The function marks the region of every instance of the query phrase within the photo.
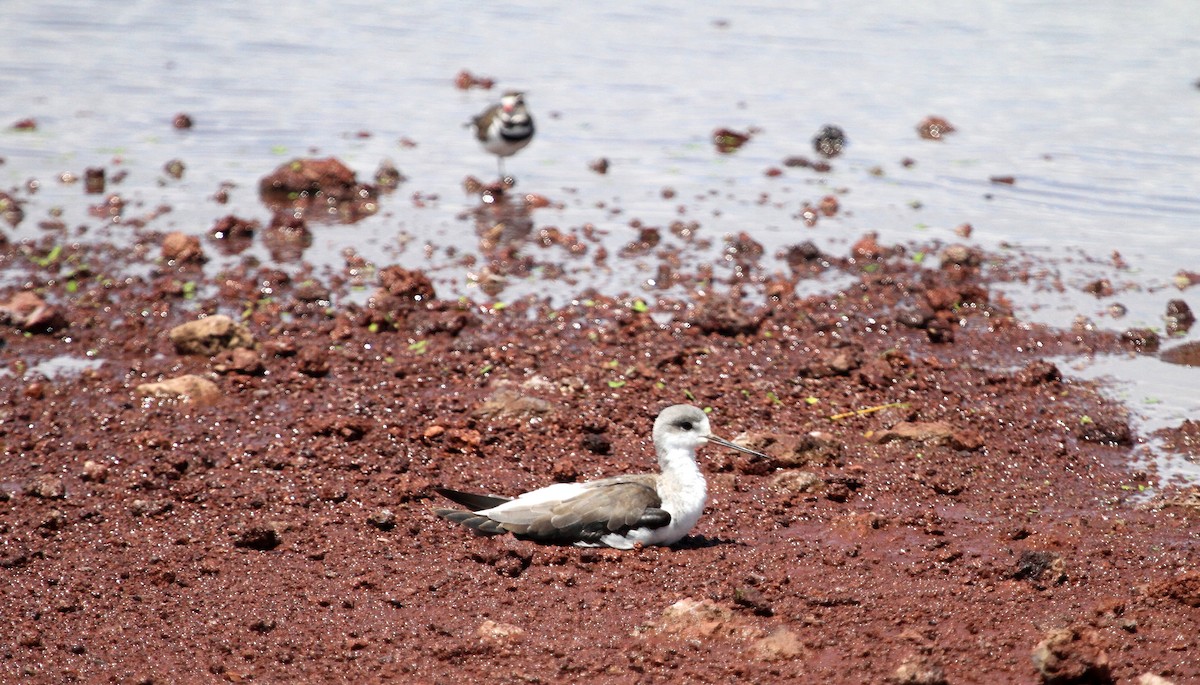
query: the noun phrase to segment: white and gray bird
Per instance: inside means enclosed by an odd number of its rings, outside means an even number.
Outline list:
[[[469,125],[475,127],[476,137],[487,151],[497,156],[500,178],[505,179],[503,160],[519,151],[529,144],[533,137],[535,131],[533,119],[525,105],[523,92],[510,91],[504,94],[499,102],[473,118]]]
[[[661,411],[654,424],[653,439],[661,472],[618,476],[578,483],[559,483],[525,493],[514,499],[472,494],[438,487],[437,492],[467,509],[436,509],[435,514],[487,535],[510,533],[519,538],[544,543],[625,549],[654,545],[668,546],[682,539],[695,526],[706,504],[707,483],[696,462],[696,448],[706,443],[714,443],[762,458],[767,456],[712,435],[708,416],[698,407],[677,404]]]

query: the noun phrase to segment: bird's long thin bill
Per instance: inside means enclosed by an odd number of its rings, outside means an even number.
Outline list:
[[[710,442],[745,453],[760,459],[770,459],[767,455],[736,444],[713,435],[708,435],[706,439]]]

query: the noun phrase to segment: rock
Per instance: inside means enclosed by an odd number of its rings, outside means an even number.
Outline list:
[[[297,285],[293,293],[297,301],[309,303],[323,303],[326,307],[332,299],[332,294],[329,288],[322,284],[314,280],[305,280]]]
[[[826,125],[815,135],[812,141],[814,149],[817,153],[827,158],[833,158],[840,155],[846,142],[846,137],[844,132],[840,127],[833,125]]]
[[[1028,386],[1034,386],[1061,381],[1062,377],[1060,370],[1052,363],[1042,360],[1038,360],[1030,363],[1017,372],[1016,379],[1018,383]]]
[[[59,509],[52,509],[39,524],[38,527],[45,530],[54,531],[62,529],[67,523],[67,516],[65,512]]]
[[[721,128],[714,131],[712,135],[712,141],[718,152],[725,154],[731,153],[737,150],[750,140],[752,132],[748,131],[743,133],[726,128]]]
[[[450,451],[468,454],[477,454],[483,440],[482,434],[478,431],[474,429],[458,428],[451,428],[445,432],[443,437],[445,448]]]
[[[376,184],[380,189],[393,190],[408,179],[390,160],[383,160],[377,168],[373,177]]]
[[[396,524],[396,517],[393,511],[387,508],[382,508],[373,512],[367,517],[367,521],[370,525],[383,531],[389,531],[395,528]]]
[[[88,460],[84,462],[81,477],[84,481],[91,482],[106,482],[109,472],[109,468],[106,464],[92,460]]]
[[[809,378],[822,378],[834,376],[846,376],[852,371],[861,367],[861,361],[853,350],[839,349],[831,350],[821,349],[815,351],[812,357],[804,367],[802,375]]]
[[[1200,573],[1195,571],[1152,584],[1146,591],[1148,596],[1158,598],[1173,600],[1192,608],[1200,608]]]
[[[1173,681],[1167,679],[1152,673],[1147,672],[1139,676],[1136,681],[1135,685],[1176,685]]]
[[[476,418],[492,420],[507,419],[521,421],[526,421],[533,418],[546,416],[554,413],[554,407],[549,401],[536,397],[523,394],[511,387],[500,385],[484,402],[474,409],[472,413]]]
[[[1166,321],[1166,329],[1169,335],[1173,335],[1185,333],[1190,329],[1195,322],[1195,317],[1187,303],[1181,299],[1173,299],[1167,302],[1165,317]]]
[[[137,517],[144,516],[155,516],[169,512],[174,508],[174,502],[168,499],[162,498],[156,499],[136,499],[131,502],[129,508],[129,513],[133,516]]]
[[[807,471],[787,470],[776,474],[770,481],[772,487],[782,492],[796,494],[812,492],[821,485],[822,479],[815,474]]]
[[[885,430],[879,431],[870,436],[871,440],[879,445],[895,441],[906,441],[936,444],[948,444],[955,449],[969,451],[977,449],[982,446],[982,438],[973,430],[955,430],[949,423],[940,421],[932,422],[912,422],[902,421]]]
[[[1200,283],[1200,272],[1196,272],[1184,270],[1179,270],[1172,280],[1174,284],[1178,289],[1183,290]]]
[[[172,178],[178,180],[182,178],[186,169],[186,165],[182,160],[176,159],[172,159],[165,163],[163,169],[166,174]]]
[[[748,233],[743,231],[733,235],[725,236],[725,244],[723,252],[726,258],[739,263],[751,265],[755,263],[762,257],[764,250],[762,244],[753,239]]]
[[[803,266],[830,260],[827,256],[822,253],[817,245],[811,241],[804,241],[804,242],[786,247],[782,254],[784,261],[793,269],[797,269]]]
[[[304,251],[312,245],[313,235],[302,216],[297,216],[295,212],[284,209],[274,214],[262,236],[262,242],[273,259],[282,263],[295,262],[301,258]]]
[[[323,413],[308,417],[304,422],[309,428],[313,435],[324,436],[333,436],[348,442],[354,442],[363,438],[376,425],[374,421],[365,417]]]
[[[294,159],[281,165],[260,181],[260,193],[264,195],[281,196],[322,193],[338,198],[350,195],[351,189],[357,185],[355,174],[350,168],[335,158],[323,159]]]
[[[731,609],[721,606],[709,600],[697,600],[685,597],[665,609],[657,625],[658,631],[687,638],[704,638],[717,636],[732,637],[762,637],[761,630],[735,617]]]
[[[983,256],[980,250],[960,244],[952,244],[943,249],[940,255],[940,259],[943,266],[977,267],[983,262]]]
[[[172,399],[191,402],[198,404],[210,404],[221,398],[221,392],[217,385],[208,379],[192,374],[188,374],[159,382],[142,384],[136,387],[136,392],[141,395],[162,399]]]
[[[43,499],[62,499],[66,497],[66,487],[63,479],[59,476],[51,474],[42,474],[31,479],[25,488],[25,492],[32,496]]]
[[[838,483],[832,482],[827,484],[825,491],[825,497],[831,501],[841,503],[848,501],[852,494],[852,489],[844,483]]]
[[[955,127],[947,120],[943,117],[931,115],[927,117],[917,124],[916,129],[921,138],[928,140],[941,140],[945,135],[956,131]]]
[[[258,352],[252,349],[238,347],[232,350],[223,351],[217,355],[213,369],[218,373],[233,373],[256,376],[264,373],[265,367]]]
[[[1163,500],[1163,506],[1173,506],[1200,510],[1200,487],[1194,487],[1189,490],[1185,491]]]
[[[1088,442],[1121,446],[1129,446],[1133,444],[1133,432],[1125,419],[1107,416],[1092,417],[1084,416],[1073,428],[1073,433],[1078,439]]]
[[[32,381],[25,386],[22,392],[23,396],[30,399],[37,400],[45,399],[46,386],[41,381]]]
[[[884,259],[891,256],[895,252],[894,248],[886,248],[878,243],[878,232],[871,231],[866,233],[857,240],[850,248],[850,254],[853,259],[860,261],[875,261]]]
[[[1109,297],[1113,295],[1115,291],[1110,281],[1102,278],[1088,283],[1083,286],[1082,290],[1087,293],[1094,295],[1098,298]]]
[[[518,643],[524,640],[526,632],[523,628],[512,624],[497,622],[489,619],[484,621],[476,630],[476,634],[483,642],[498,645],[509,645]]]
[[[1143,328],[1130,328],[1123,332],[1121,336],[1121,341],[1141,353],[1151,354],[1157,351],[1160,345],[1160,338],[1158,334],[1151,329]]]
[[[602,433],[592,433],[588,432],[583,434],[581,441],[583,447],[593,454],[602,455],[607,455],[611,453],[612,446],[611,439],[606,435]]]
[[[177,326],[169,331],[169,337],[178,353],[212,356],[225,349],[254,347],[255,341],[248,328],[224,315],[213,315]]]
[[[163,240],[161,246],[162,257],[170,264],[200,264],[208,260],[203,251],[199,237],[191,236],[181,232],[173,232],[166,235]]]
[[[237,254],[249,247],[252,242],[254,236],[262,227],[259,221],[243,219],[233,215],[228,215],[217,220],[207,233],[208,238],[216,243],[220,252],[227,254]]]
[[[938,315],[925,324],[925,330],[927,339],[932,343],[937,344],[948,344],[954,342],[956,336],[955,332],[956,324],[950,319],[948,315]]]
[[[296,356],[298,372],[313,377],[322,377],[328,374],[330,370],[330,364],[328,358],[328,352],[325,348],[314,345],[306,345],[299,350]]]
[[[773,661],[793,658],[801,655],[804,650],[802,642],[795,632],[786,627],[780,626],[766,636],[758,639],[752,645],[752,650],[757,657],[766,661]]]
[[[265,525],[252,525],[238,534],[233,542],[236,547],[263,551],[268,551],[282,544],[282,533],[285,525],[273,522]]]
[[[814,431],[801,435],[795,435],[768,433],[742,433],[734,439],[734,443],[767,455],[770,459],[768,466],[772,468],[793,469],[811,465],[828,463],[839,451],[838,444],[821,433]],[[754,464],[753,459],[746,464]]]
[[[517,579],[533,562],[533,551],[525,544],[513,538],[506,536],[487,545],[483,545],[476,549],[472,556],[474,561],[491,566],[498,575]]]
[[[1191,341],[1164,350],[1159,354],[1159,359],[1163,361],[1171,364],[1195,367],[1200,366],[1200,342],[1196,341]]]
[[[420,301],[431,301],[436,297],[432,282],[422,271],[405,269],[397,265],[393,265],[381,269],[379,273],[379,281],[382,288],[388,295],[399,298]]]
[[[1065,582],[1067,578],[1065,561],[1060,555],[1052,552],[1027,550],[1020,555],[1017,565],[1012,574],[1012,578],[1018,580],[1026,579],[1033,581],[1038,581],[1048,574],[1047,580],[1056,584]]]
[[[761,616],[770,616],[774,615],[774,610],[771,603],[759,589],[751,586],[745,586],[735,589],[734,594],[734,603],[742,607],[749,609],[755,614]]]
[[[23,291],[15,294],[5,303],[0,304],[0,322],[7,322],[29,333],[50,333],[67,327],[69,323],[60,309],[53,305],[47,304],[41,297],[31,292]]]
[[[24,212],[20,201],[5,192],[0,192],[0,218],[2,218],[11,226],[15,228],[24,218]]]
[[[1032,651],[1031,659],[1043,682],[1049,685],[1065,685],[1073,683],[1112,683],[1112,679],[1108,657],[1100,642],[1100,638],[1094,631],[1075,628],[1067,628],[1050,632]]]
[[[551,477],[557,482],[573,482],[579,480],[580,474],[579,466],[574,459],[565,457],[555,461],[551,468]]]
[[[715,333],[729,337],[754,334],[764,321],[766,314],[761,310],[749,310],[737,294],[724,295],[711,293],[698,301],[688,317],[688,322],[705,333]]]
[[[895,685],[947,685],[946,675],[941,665],[927,656],[910,656],[904,660],[888,680]]]
[[[268,206],[280,211],[295,210],[306,211],[310,209],[327,213],[334,210],[339,218],[349,222],[377,212],[378,189],[368,184],[359,183],[353,171],[336,158],[319,159],[294,159],[281,165],[260,180],[259,188],[261,197]]]

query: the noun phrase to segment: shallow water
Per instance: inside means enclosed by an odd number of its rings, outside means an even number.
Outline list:
[[[134,202],[131,215],[171,206],[147,228],[202,233],[227,213],[266,221],[270,215],[257,196],[257,180],[285,160],[314,154],[341,158],[365,180],[389,157],[410,180],[381,201],[382,212],[353,226],[319,226],[305,260],[339,273],[349,248],[376,262],[428,268],[440,291],[485,299],[457,257],[478,250],[474,227],[460,215],[475,204],[460,187],[466,175],[492,179],[496,165],[461,126],[506,88],[525,89],[539,126],[536,141],[507,164],[521,191],[543,194],[563,207],[534,210],[535,225],[570,229],[593,223],[612,255],[635,236],[630,220],[662,227],[674,219],[695,220],[715,253],[724,235],[746,230],[772,256],[779,248],[809,239],[836,253],[868,229],[887,241],[960,241],[952,229],[967,222],[975,228],[969,242],[991,249],[1012,249],[1053,260],[1065,289],[1012,287],[1009,291],[1024,317],[1065,326],[1082,313],[1106,328],[1161,327],[1166,300],[1180,296],[1199,309],[1194,289],[1178,293],[1170,279],[1179,269],[1200,270],[1200,134],[1200,12],[1189,2],[1063,4],[1031,1],[970,6],[948,3],[875,2],[869,10],[823,3],[761,2],[736,7],[673,1],[631,5],[507,2],[461,10],[438,3],[314,2],[301,7],[221,2],[194,6],[155,0],[101,6],[81,1],[0,4],[6,36],[0,47],[0,187],[17,187],[38,178],[42,190],[26,199],[27,220],[7,234],[17,240],[39,236],[37,223],[58,207],[76,239],[119,239],[126,228],[87,217],[82,184],[60,184],[58,174],[98,165],[129,176],[109,189]],[[1197,416],[1200,371],[1152,362],[1101,363],[1137,396],[1161,397],[1151,417]],[[532,248],[541,260],[561,260],[576,286],[639,294],[647,278],[637,261],[611,260],[607,270],[550,249]],[[815,157],[809,140],[827,122],[845,129],[850,145],[828,174],[790,167],[773,179],[764,173],[790,155]],[[808,229],[794,217],[802,205],[837,191],[841,214]],[[733,155],[718,155],[708,139],[718,127],[762,130]],[[959,129],[942,143],[920,140],[913,127],[929,113],[944,116]],[[494,91],[456,91],[452,78],[463,68],[498,80]],[[538,275],[509,285],[498,297],[506,300],[548,289]],[[1083,284],[1104,276],[1120,290],[1104,300],[1080,292]],[[182,181],[168,178],[161,167],[175,157],[188,166]],[[176,112],[190,113],[197,125],[184,133],[170,127]],[[236,184],[226,206],[208,199],[225,180]],[[37,132],[14,132],[7,126],[28,116],[38,120]],[[587,162],[604,156],[612,162],[607,176],[590,172]],[[1105,313],[1114,300],[1129,309],[1119,321]],[[989,177],[1012,175],[1015,185],[991,184]],[[1118,270],[1110,256],[1116,249],[1128,266]],[[217,258],[208,268],[219,269],[236,258]]]

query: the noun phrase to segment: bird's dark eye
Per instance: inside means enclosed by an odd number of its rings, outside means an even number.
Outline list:
[[[684,421],[677,424],[682,430],[686,431],[690,431],[694,428],[692,422],[688,421]]]

